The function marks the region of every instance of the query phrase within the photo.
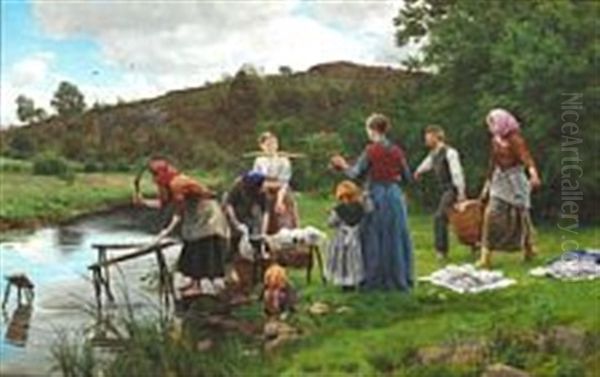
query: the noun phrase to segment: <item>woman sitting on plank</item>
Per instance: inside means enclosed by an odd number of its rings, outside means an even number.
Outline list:
[[[182,295],[187,296],[202,294],[215,294],[224,289],[225,285],[224,277],[225,273],[224,258],[228,248],[229,230],[227,221],[215,196],[209,189],[195,180],[181,173],[163,158],[154,158],[148,163],[147,168],[152,173],[154,181],[158,189],[158,199],[153,200],[143,199],[139,189],[139,180],[143,171],[136,179],[136,190],[134,198],[134,204],[157,208],[163,208],[168,204],[174,204],[175,211],[169,224],[158,235],[157,242],[171,233],[177,225],[181,223],[181,237],[183,241],[183,247],[177,264],[178,270],[191,281],[183,288]]]
[[[269,223],[267,229],[267,234],[274,234],[283,228],[297,228],[299,224],[297,206],[292,194],[290,187],[290,182],[292,175],[292,169],[290,159],[286,156],[279,153],[279,144],[277,136],[269,132],[265,132],[259,138],[259,145],[264,155],[255,158],[253,170],[266,176],[265,187],[267,195],[267,206],[269,214]]]

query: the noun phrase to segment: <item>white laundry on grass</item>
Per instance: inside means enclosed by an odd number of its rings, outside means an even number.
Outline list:
[[[578,250],[565,253],[559,258],[544,266],[535,268],[529,271],[530,275],[538,277],[551,277],[559,280],[572,281],[591,280],[600,278],[600,250]]]
[[[444,287],[458,293],[463,294],[467,293],[472,294],[479,293],[484,291],[502,289],[510,286],[516,283],[516,280],[505,277],[503,271],[493,270],[480,270],[471,264],[459,265],[450,264],[444,268],[436,271],[429,275],[419,278],[419,281],[429,282],[438,286]]]

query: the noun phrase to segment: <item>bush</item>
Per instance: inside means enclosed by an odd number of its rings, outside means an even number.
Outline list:
[[[92,173],[99,172],[103,169],[102,168],[101,164],[98,163],[93,161],[88,161],[84,163],[83,168],[83,172],[88,173]]]
[[[122,160],[114,160],[116,161],[105,162],[102,167],[103,172],[104,171],[111,172],[129,172],[131,169],[131,165],[128,163]]]
[[[82,166],[81,170],[86,173],[107,172],[127,172],[134,171],[134,165],[130,164],[123,160],[119,160],[107,162],[102,162],[87,160]]]
[[[37,175],[52,175],[61,177],[66,176],[73,172],[73,168],[69,164],[67,160],[59,156],[52,154],[46,154],[38,156],[34,159],[33,166],[33,173]]]
[[[30,162],[23,160],[13,159],[2,157],[0,157],[0,171],[4,173],[5,172],[12,172],[19,173],[30,172],[32,167]]]

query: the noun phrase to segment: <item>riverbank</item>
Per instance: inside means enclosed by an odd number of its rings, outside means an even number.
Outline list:
[[[78,174],[74,182],[67,182],[53,176],[43,176],[13,172],[3,172],[1,176],[0,189],[0,231],[5,231],[34,228],[52,223],[58,223],[89,212],[97,211],[128,202],[131,195],[131,179],[129,175],[123,174]]]
[[[1,171],[0,176],[0,232],[34,229],[46,225],[61,223],[91,213],[106,211],[115,207],[130,204],[132,193],[133,173],[79,173],[71,183],[54,176],[34,175],[28,172],[13,172]],[[194,175],[213,187],[222,185],[223,178],[217,175],[208,175],[198,173]],[[147,179],[143,182],[142,189],[146,194],[151,194],[155,191],[151,181]]]

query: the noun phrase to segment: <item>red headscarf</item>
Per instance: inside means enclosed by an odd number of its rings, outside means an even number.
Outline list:
[[[154,176],[154,180],[159,190],[159,198],[163,206],[170,201],[174,202],[177,206],[181,206],[186,197],[210,198],[214,195],[208,188],[191,178],[179,172],[176,168],[166,161],[161,159],[157,159],[150,162],[148,166]]]
[[[161,159],[150,161],[148,165],[150,170],[154,176],[155,183],[161,187],[168,188],[171,182],[176,176],[180,174],[178,170],[173,166],[166,161]]]

